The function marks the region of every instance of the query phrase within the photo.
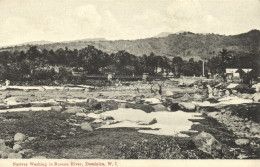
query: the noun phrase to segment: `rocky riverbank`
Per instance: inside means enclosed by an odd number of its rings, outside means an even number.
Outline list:
[[[148,84],[134,83],[130,85],[113,86],[93,89],[88,91],[79,89],[51,89],[42,91],[36,90],[23,91],[19,90],[7,90],[1,91],[2,97],[0,118],[1,150],[2,158],[78,158],[186,158],[259,158],[259,121],[258,117],[259,111],[259,105],[256,101],[257,94],[239,94],[239,92],[219,97],[209,98],[204,88],[195,89],[191,87],[178,87],[170,82],[165,82],[162,93],[159,93],[156,83]],[[22,134],[26,137],[20,143],[13,140],[16,133]],[[159,145],[150,145],[158,141]],[[172,150],[165,153],[165,149]]]

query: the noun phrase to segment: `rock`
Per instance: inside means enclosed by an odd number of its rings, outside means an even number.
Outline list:
[[[36,139],[36,137],[28,137],[28,140],[31,141]]]
[[[220,143],[215,139],[213,135],[210,134],[205,132],[201,132],[200,134],[196,136],[193,140],[197,148],[202,151],[206,153],[211,154],[215,152],[216,151],[220,151],[222,147]]]
[[[76,130],[76,128],[70,128],[72,129],[70,130],[75,132]]]
[[[166,91],[165,94],[165,96],[173,96],[174,95],[172,91]]]
[[[156,118],[154,118],[149,122],[149,126],[150,125],[157,123],[157,122]]]
[[[105,111],[115,110],[118,109],[119,103],[113,100],[108,100],[104,102],[101,102],[102,110]]]
[[[193,98],[196,100],[202,100],[203,96],[199,94],[194,94]]]
[[[36,156],[34,157],[30,158],[32,159],[48,159],[46,157],[42,156]]]
[[[76,113],[76,116],[81,117],[87,117],[87,114],[83,113]]]
[[[24,149],[18,152],[18,153],[22,155],[27,155],[32,153],[34,151],[30,149]]]
[[[216,119],[217,117],[218,119],[219,112],[211,112],[207,114],[209,115],[208,116]]]
[[[82,109],[80,108],[69,108],[62,113],[64,113],[77,114],[75,113],[82,112]]]
[[[3,160],[3,158],[8,158],[8,156],[9,154],[14,152],[15,151],[11,148],[7,146],[3,146],[5,147],[1,147],[0,150],[0,156]]]
[[[21,145],[17,144],[16,143],[13,147],[13,150],[17,152],[22,148]]]
[[[81,124],[81,129],[92,132],[93,130],[91,126],[88,122],[85,122]]]
[[[229,96],[230,95],[230,91],[229,90],[225,90],[225,95]]]
[[[249,131],[254,134],[260,134],[260,126],[255,124],[253,124],[250,126],[250,130]]]
[[[55,112],[61,112],[62,111],[62,107],[60,106],[51,106],[51,110]]]
[[[71,132],[69,132],[69,135],[74,136],[75,136],[75,133]]]
[[[126,103],[119,103],[118,108],[126,108]]]
[[[111,116],[105,116],[101,118],[104,120],[113,120],[115,119]]]
[[[102,117],[101,114],[99,114],[91,113],[86,116],[92,118],[96,119],[100,119]]]
[[[235,143],[240,146],[245,145],[247,145],[251,142],[247,139],[239,139],[235,140]]]
[[[103,110],[96,110],[95,109],[94,114],[99,114],[103,112]]]
[[[168,110],[165,106],[161,104],[156,104],[158,105],[154,105],[153,107],[155,110],[155,112],[162,111],[168,111]]]
[[[205,104],[215,103],[219,103],[219,101],[215,98],[208,98],[206,102],[205,100],[203,103],[205,102]]]
[[[46,157],[42,156],[35,156],[30,159],[48,159]]]
[[[193,99],[190,95],[186,93],[186,94],[181,97],[180,100],[183,101],[192,101]]]
[[[87,98],[86,107],[86,108],[95,109],[96,110],[101,109],[101,103],[97,101],[97,100],[93,98],[89,98],[88,100]]]
[[[97,119],[92,122],[94,123],[100,123],[104,121],[101,119]]]
[[[244,154],[240,154],[236,157],[239,159],[245,159],[249,157]]]
[[[126,104],[126,108],[128,108],[139,109],[145,111],[147,113],[154,112],[155,110],[151,105],[139,104],[128,103]]]
[[[196,108],[195,104],[187,102],[183,102],[179,103],[179,106],[183,109],[189,110],[190,111],[194,111]]]
[[[171,111],[177,111],[181,109],[178,103],[172,103],[170,107],[171,109]]]
[[[5,143],[6,142],[2,139],[0,139],[0,149],[2,146],[6,146]]]
[[[22,133],[16,133],[14,137],[14,141],[17,142],[23,142],[25,140],[26,136]]]
[[[59,136],[62,138],[66,138],[68,136],[64,135]]]
[[[253,100],[256,102],[260,102],[260,93],[255,93],[253,96]]]

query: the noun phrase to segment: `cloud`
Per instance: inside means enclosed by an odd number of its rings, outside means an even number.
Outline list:
[[[90,38],[125,39],[131,39],[144,38],[154,36],[162,32],[176,32],[181,30],[202,33],[236,34],[248,31],[252,29],[260,29],[260,4],[259,0],[187,0],[166,0],[160,1],[152,0],[130,1],[124,0],[120,1],[116,0],[112,2],[108,0],[79,0],[75,1],[69,0],[11,0],[0,0],[0,46],[38,40],[63,41]]]

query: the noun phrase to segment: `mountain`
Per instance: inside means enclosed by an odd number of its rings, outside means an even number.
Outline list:
[[[150,38],[134,40],[117,40],[113,41],[103,40],[92,41],[84,40],[73,41],[54,43],[38,45],[39,49],[55,50],[60,48],[79,49],[83,48],[89,45],[92,45],[101,50],[108,53],[115,53],[121,50],[124,50],[128,52],[137,56],[148,55],[152,52],[156,55],[172,57],[175,56],[179,56],[185,59],[194,58],[194,59],[209,58],[215,55],[220,51],[224,49],[235,52],[239,52],[260,51],[260,30],[253,30],[246,33],[235,35],[229,35],[229,36],[214,34],[197,34],[190,32],[185,32],[174,34],[170,34],[166,37],[154,38]],[[25,45],[21,46],[9,47],[1,48],[0,51],[7,50],[12,51],[16,50],[20,51],[22,50],[26,50],[31,46]]]
[[[166,37],[172,33],[166,32],[161,32],[161,33],[153,37],[156,37],[154,38]]]
[[[65,43],[78,42],[91,41],[106,41],[106,39],[104,38],[87,38],[85,39],[76,40],[70,41],[64,41],[61,43]]]
[[[41,45],[54,43],[50,41],[41,40],[39,41],[33,41],[20,44],[18,45]]]

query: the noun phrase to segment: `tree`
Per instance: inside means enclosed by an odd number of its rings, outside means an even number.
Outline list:
[[[175,76],[179,76],[181,72],[181,66],[183,65],[183,61],[181,57],[174,57],[172,60],[172,69],[175,75]]]

